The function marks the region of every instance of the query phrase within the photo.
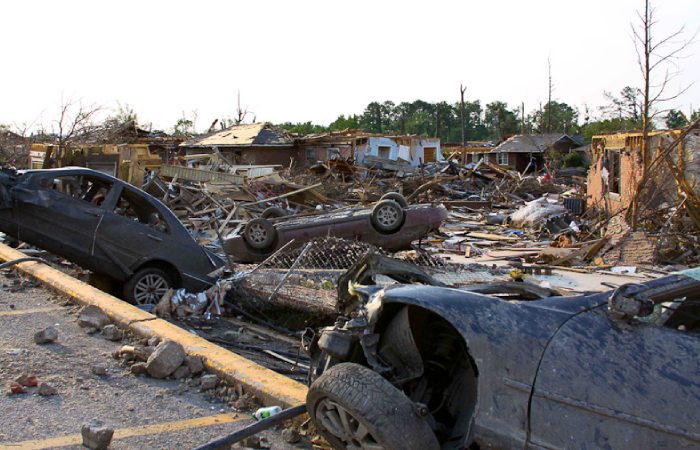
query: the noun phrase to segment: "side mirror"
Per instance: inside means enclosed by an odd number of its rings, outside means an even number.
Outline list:
[[[608,301],[608,311],[612,318],[616,320],[627,320],[636,317],[642,317],[650,315],[653,311],[654,305],[653,301],[642,294],[647,290],[644,286],[636,284],[625,284],[614,290]]]

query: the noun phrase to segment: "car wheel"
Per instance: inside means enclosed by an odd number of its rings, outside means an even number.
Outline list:
[[[283,217],[287,215],[287,212],[283,209],[279,207],[269,207],[262,212],[261,217],[266,219],[269,218],[276,218]]]
[[[255,249],[262,250],[269,248],[273,244],[276,235],[276,231],[273,225],[266,219],[259,218],[249,221],[245,226],[243,234],[246,243]]]
[[[435,435],[426,421],[418,415],[416,406],[399,390],[377,373],[361,365],[350,363],[343,363],[334,366],[325,371],[310,387],[307,394],[307,410],[319,433],[336,449],[379,449],[392,450],[415,449],[426,450],[439,449],[439,444]]]
[[[157,304],[166,292],[173,287],[173,283],[171,275],[161,269],[153,267],[147,267],[136,272],[124,285],[124,298],[129,302],[136,305]]]
[[[390,192],[384,195],[380,198],[380,202],[382,200],[392,200],[399,204],[402,208],[406,208],[408,207],[408,203],[404,196],[400,194],[397,192]]]
[[[375,205],[370,216],[373,225],[379,232],[393,232],[399,229],[404,219],[404,212],[401,206],[393,200],[382,200]]]

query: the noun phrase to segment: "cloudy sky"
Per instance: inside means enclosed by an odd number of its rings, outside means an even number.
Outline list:
[[[617,92],[626,85],[641,85],[630,28],[644,0],[570,0],[352,1],[155,1],[51,1],[13,0],[3,3],[2,45],[0,75],[0,123],[45,124],[49,129],[64,98],[116,108],[117,102],[133,107],[141,120],[169,130],[178,118],[196,111],[198,130],[206,129],[214,118],[235,115],[236,95],[258,121],[311,121],[326,125],[340,114],[361,113],[369,101],[458,101],[460,82],[468,86],[467,99],[488,102],[500,99],[515,108],[523,101],[528,112],[547,99],[547,58],[551,59],[555,98],[581,108],[587,103],[592,109],[603,103],[603,90]],[[662,37],[684,25],[691,36],[700,26],[700,0],[658,0],[656,35]],[[695,82],[700,72],[700,41],[681,63],[683,71],[670,90]],[[669,107],[700,110],[700,83],[695,84]]]

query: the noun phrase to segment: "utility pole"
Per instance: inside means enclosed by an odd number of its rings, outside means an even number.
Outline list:
[[[464,114],[465,116],[465,108],[464,95],[466,90],[466,86],[463,87],[460,83],[460,106],[461,128],[461,144],[463,148],[466,144],[466,140],[465,121]]]
[[[524,102],[521,102],[521,134],[525,135],[525,117]]]
[[[551,60],[548,56],[548,100],[546,110],[547,108],[547,133],[551,133],[552,125],[551,121],[552,109],[552,94],[553,86],[552,82],[551,65]]]

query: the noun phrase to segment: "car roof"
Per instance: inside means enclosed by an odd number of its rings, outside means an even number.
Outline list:
[[[89,175],[98,176],[114,182],[123,183],[123,181],[111,175],[92,169],[76,166],[69,166],[67,167],[44,169],[31,169],[18,171],[18,174],[54,174],[52,175],[61,174]]]

